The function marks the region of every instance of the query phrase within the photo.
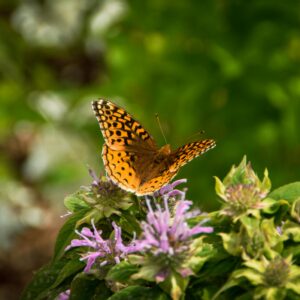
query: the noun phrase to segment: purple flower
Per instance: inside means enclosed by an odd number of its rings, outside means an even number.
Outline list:
[[[147,200],[148,211],[147,218],[147,222],[142,222],[142,227],[143,231],[142,238],[136,242],[138,249],[146,251],[151,250],[151,254],[158,255],[162,253],[172,256],[176,255],[188,250],[191,238],[193,236],[200,233],[211,233],[214,229],[211,227],[202,226],[205,221],[191,228],[187,225],[187,220],[195,214],[188,211],[192,203],[191,201],[181,200],[176,205],[174,216],[172,217],[167,204],[167,197],[164,197],[164,209],[162,209],[160,205],[156,204],[156,210],[154,211],[151,206],[149,200]]]
[[[83,272],[89,272],[93,265],[96,263],[101,267],[107,264],[113,263],[118,264],[121,259],[125,258],[127,254],[136,251],[136,248],[133,243],[126,246],[123,243],[121,236],[121,228],[117,226],[113,221],[112,225],[114,229],[114,238],[109,239],[105,240],[101,237],[102,231],[97,231],[93,220],[91,221],[93,229],[93,231],[86,227],[82,228],[81,232],[75,231],[82,239],[73,239],[70,245],[65,249],[66,251],[72,248],[77,247],[88,247],[89,249],[88,253],[83,254],[81,260],[86,262],[86,266]]]
[[[153,195],[156,196],[164,196],[173,197],[179,195],[183,201],[184,197],[185,199],[185,192],[181,191],[177,189],[174,189],[176,186],[182,183],[186,183],[187,181],[187,179],[180,179],[164,186],[158,191]]]
[[[142,231],[141,239],[136,240],[136,250],[141,252],[140,256],[129,256],[129,261],[141,265],[139,272],[131,276],[135,279],[139,279],[154,280],[158,283],[164,281],[175,273],[179,274],[183,277],[187,277],[193,274],[193,268],[197,263],[196,253],[201,250],[202,245],[201,238],[194,238],[195,235],[202,233],[211,233],[214,228],[201,225],[208,220],[205,220],[191,228],[187,222],[191,217],[199,216],[200,211],[189,211],[192,202],[187,200],[179,200],[174,208],[169,209],[168,202],[172,196],[168,195],[169,189],[163,197],[164,202],[163,207],[155,203],[155,209],[150,205],[150,201],[146,200],[148,211],[145,221],[141,223]],[[185,193],[183,192],[183,197],[185,197]]]
[[[68,300],[70,295],[70,289],[69,289],[64,292],[60,293],[58,297],[57,296],[56,300]]]

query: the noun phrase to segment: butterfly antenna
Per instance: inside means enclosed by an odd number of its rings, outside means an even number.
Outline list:
[[[164,134],[161,124],[158,113],[156,113],[155,116],[156,118],[161,132],[166,144],[168,144],[167,140]]]
[[[187,138],[187,141],[189,141],[193,140],[195,136],[200,136],[206,133],[205,132],[204,130],[201,130],[192,135]]]

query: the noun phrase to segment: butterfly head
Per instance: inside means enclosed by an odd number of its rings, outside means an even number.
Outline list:
[[[159,149],[159,154],[163,156],[167,156],[170,155],[171,151],[171,148],[169,144],[167,144],[165,145]]]

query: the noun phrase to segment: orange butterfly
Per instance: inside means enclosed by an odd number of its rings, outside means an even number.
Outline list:
[[[168,183],[177,173],[182,166],[194,158],[204,153],[215,146],[215,141],[210,139],[189,143],[172,152],[169,143],[159,149],[154,140],[138,121],[133,119],[131,115],[121,108],[109,101],[100,99],[92,102],[92,106],[99,123],[105,142],[103,146],[102,155],[106,171],[111,179],[124,190],[134,192],[137,196],[151,194],[158,190]]]

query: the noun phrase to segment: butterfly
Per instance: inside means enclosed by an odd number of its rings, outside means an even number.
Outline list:
[[[170,181],[178,172],[181,167],[196,157],[215,147],[215,141],[211,139],[207,139],[189,143],[172,151],[169,143],[158,149],[154,140],[141,124],[122,108],[107,100],[100,99],[92,102],[92,107],[100,126],[101,131],[105,141],[102,151],[102,156],[105,168],[108,175],[113,182],[123,189],[134,193],[139,196],[144,195],[151,194],[160,189]]]

